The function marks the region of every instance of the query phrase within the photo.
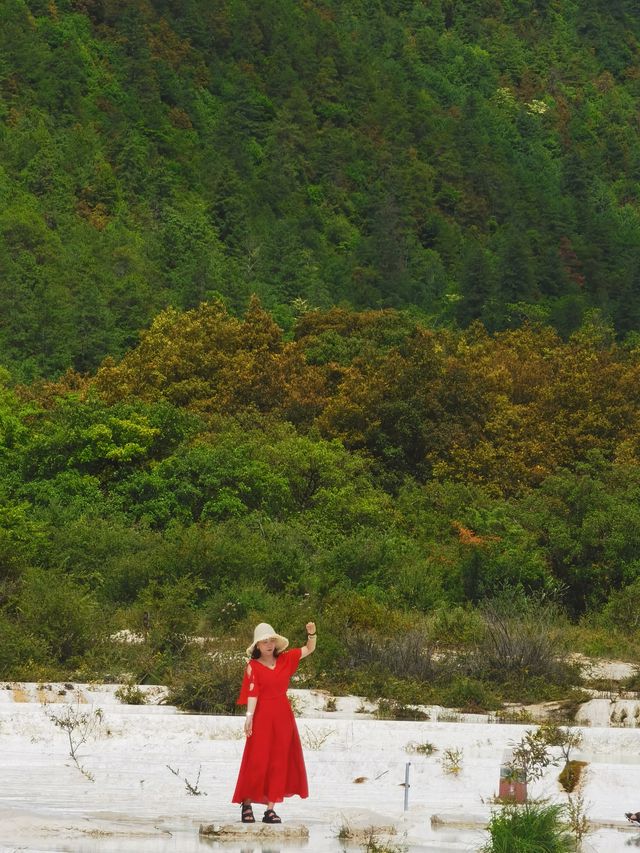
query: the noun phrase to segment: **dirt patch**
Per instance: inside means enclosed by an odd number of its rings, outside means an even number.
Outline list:
[[[30,701],[30,697],[27,691],[23,687],[19,686],[15,686],[11,688],[12,693],[13,701],[17,703],[26,703]]]

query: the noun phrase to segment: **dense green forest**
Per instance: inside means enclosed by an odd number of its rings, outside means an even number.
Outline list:
[[[122,355],[159,311],[169,306],[185,310],[217,296],[238,313],[255,292],[285,330],[291,330],[297,298],[312,307],[411,308],[434,325],[463,328],[478,318],[492,331],[516,326],[524,320],[547,321],[565,336],[579,327],[585,310],[598,308],[621,336],[638,327],[640,316],[639,128],[640,24],[635,0],[272,0],[2,0],[0,10],[0,360],[22,380],[96,368],[106,355]]]
[[[312,614],[324,639],[315,658],[318,678],[355,689],[414,698],[439,687],[453,704],[490,704],[502,696],[545,695],[570,682],[570,672],[550,673],[558,658],[549,651],[542,666],[538,647],[554,630],[575,648],[637,655],[640,576],[640,350],[617,343],[612,329],[600,322],[586,324],[566,341],[548,327],[524,327],[490,335],[479,322],[464,331],[432,329],[396,310],[357,312],[337,308],[304,312],[287,336],[255,299],[240,318],[215,301],[184,313],[168,308],[120,361],[108,358],[91,377],[69,372],[62,379],[3,389],[1,406],[0,671],[7,677],[61,673],[90,678],[134,673],[135,678],[179,682],[185,666],[202,690],[202,655],[186,639],[196,633],[237,638],[240,648],[254,620],[267,617],[294,637]],[[486,632],[507,606],[508,621],[533,660],[491,663]],[[143,646],[109,642],[122,629],[151,635]],[[454,671],[433,674],[443,648],[457,648]]]
[[[205,658],[188,637],[205,634],[245,647],[253,621],[270,621],[295,641],[309,617],[317,619],[321,641],[310,670],[315,684],[408,702],[435,700],[463,707],[492,707],[509,698],[563,696],[577,680],[560,649],[640,656],[640,336],[640,22],[632,0],[474,0],[353,0],[167,0],[0,0],[0,678],[111,678],[169,682],[179,703],[203,710],[231,708],[238,668]],[[124,629],[145,638],[141,644],[112,641]]]

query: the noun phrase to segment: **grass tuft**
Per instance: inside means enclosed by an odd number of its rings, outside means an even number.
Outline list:
[[[521,806],[509,805],[493,814],[488,827],[490,838],[482,848],[480,853],[574,853],[576,849],[576,842],[565,819],[565,810],[563,805],[549,805],[544,803],[532,802]]]

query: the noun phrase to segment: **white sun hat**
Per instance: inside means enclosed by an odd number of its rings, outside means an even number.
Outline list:
[[[289,643],[288,639],[276,633],[272,626],[266,623],[259,623],[254,630],[254,636],[252,644],[246,650],[248,656],[251,657],[255,647],[258,642],[269,639],[273,639],[275,643],[277,651],[281,652],[286,649]]]

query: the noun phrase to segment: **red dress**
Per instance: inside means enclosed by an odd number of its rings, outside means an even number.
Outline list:
[[[245,705],[249,697],[257,697],[258,701],[254,712],[252,735],[246,739],[244,751],[232,803],[241,803],[246,800],[259,803],[280,802],[286,797],[297,795],[305,799],[308,795],[307,779],[301,744],[294,716],[286,694],[290,678],[297,668],[301,658],[301,649],[297,648],[282,653],[277,657],[273,671],[255,659],[247,665],[238,703]]]

